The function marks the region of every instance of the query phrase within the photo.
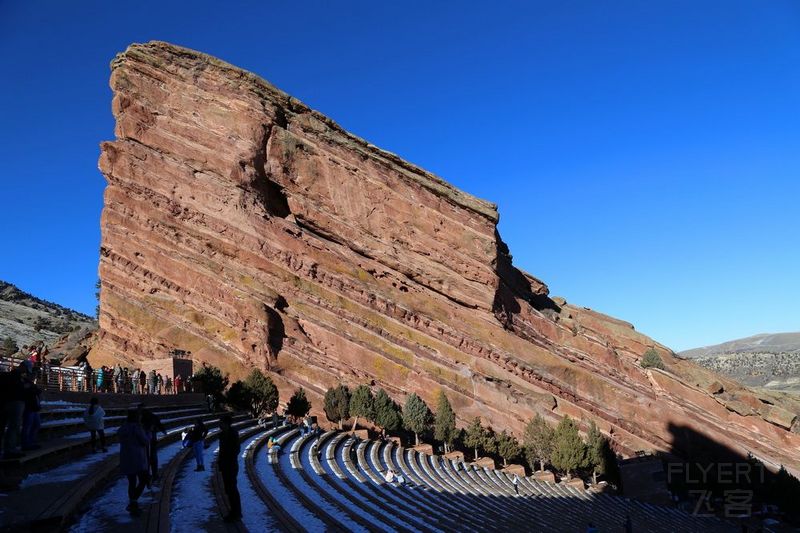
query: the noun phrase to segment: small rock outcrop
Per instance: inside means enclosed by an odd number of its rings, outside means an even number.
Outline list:
[[[595,419],[622,452],[646,449],[680,452],[675,429],[695,431],[739,451],[751,451],[774,462],[798,465],[800,437],[785,428],[790,418],[779,412],[768,417],[747,402],[749,411],[730,409],[726,403],[750,392],[683,360],[623,322],[549,296],[545,283],[513,266],[508,248],[497,233],[497,206],[458,190],[441,179],[343,130],[339,125],[256,76],[201,53],[160,42],[133,45],[111,62],[116,141],[103,143],[99,167],[108,181],[102,218],[100,335],[91,357],[134,361],[162,357],[172,349],[190,350],[194,357],[239,375],[252,366],[270,370],[284,391],[300,384],[315,394],[338,382],[364,382],[382,386],[398,398],[413,391],[431,403],[443,387],[462,421],[478,414],[495,426],[520,432],[526,420],[539,411],[552,421],[568,413],[584,423]],[[667,371],[641,369],[638,358],[649,348],[658,350]],[[717,379],[731,399],[720,399],[707,391]]]

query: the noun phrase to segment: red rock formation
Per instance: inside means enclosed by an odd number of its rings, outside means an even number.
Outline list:
[[[684,361],[621,321],[549,297],[546,284],[512,266],[509,252],[497,233],[497,206],[458,190],[437,177],[344,131],[339,125],[253,75],[198,52],[155,42],[132,46],[113,61],[111,81],[117,140],[103,144],[100,167],[108,182],[102,219],[100,338],[92,357],[137,360],[163,357],[171,348],[190,350],[194,357],[240,375],[248,366],[270,369],[283,387],[301,385],[318,394],[336,382],[374,382],[397,396],[413,390],[432,403],[439,388],[445,389],[462,421],[479,414],[496,427],[519,430],[536,411],[554,420],[566,412],[582,420],[596,419],[622,450],[670,449],[677,431],[687,427],[740,451],[749,450],[769,460],[798,466],[800,438],[789,430],[796,421],[797,405],[757,395]],[[663,355],[668,371],[644,371],[637,363],[642,353],[653,345]]]

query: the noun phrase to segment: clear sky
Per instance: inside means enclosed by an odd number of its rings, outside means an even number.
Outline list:
[[[98,144],[114,136],[108,82],[110,59],[130,43],[159,39],[201,50],[259,74],[358,135],[436,173],[466,191],[498,203],[501,215],[500,231],[518,266],[548,282],[552,294],[633,322],[639,330],[678,350],[763,332],[800,331],[800,3],[792,0],[496,2],[233,2],[121,2],[0,0],[0,198],[2,202],[0,277],[38,296],[93,314],[99,244],[99,219],[105,182],[97,168]]]

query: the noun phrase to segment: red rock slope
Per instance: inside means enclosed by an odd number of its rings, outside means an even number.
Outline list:
[[[102,219],[100,339],[91,357],[132,361],[159,357],[176,347],[238,375],[248,367],[270,368],[284,387],[301,384],[318,393],[337,382],[375,382],[397,396],[414,390],[431,403],[440,386],[447,391],[461,420],[479,414],[496,427],[517,430],[537,411],[554,420],[564,413],[597,421],[622,450],[670,449],[677,428],[690,428],[739,450],[750,450],[775,462],[798,464],[797,405],[759,397],[713,375],[670,355],[670,351],[635,331],[630,324],[550,298],[545,284],[515,268],[497,230],[497,206],[462,192],[437,177],[346,132],[334,122],[256,76],[201,53],[159,42],[131,46],[112,62],[113,113],[116,118],[116,141],[103,143],[100,167],[108,182]],[[661,351],[669,370],[644,372],[636,361],[650,345]]]

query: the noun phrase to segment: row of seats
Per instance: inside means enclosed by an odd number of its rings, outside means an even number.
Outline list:
[[[88,438],[76,419],[84,405],[50,407],[41,414],[48,431],[40,456],[63,456],[65,447],[72,447],[69,462],[52,468],[45,460],[18,465],[34,473],[18,490],[8,494],[0,520],[1,529],[18,530],[48,525],[59,530],[71,522],[75,531],[112,528],[116,531],[177,531],[221,528],[230,532],[279,528],[288,531],[386,531],[413,532],[512,530],[582,532],[592,523],[602,531],[620,531],[626,516],[630,516],[634,531],[732,531],[732,526],[716,519],[691,516],[678,510],[521,477],[516,488],[511,478],[502,472],[421,453],[388,442],[358,440],[346,433],[331,431],[321,434],[304,434],[295,426],[260,426],[246,414],[235,418],[242,442],[248,444],[240,456],[239,486],[244,498],[245,521],[237,524],[222,524],[220,517],[228,509],[221,486],[212,469],[199,475],[188,474],[189,451],[180,448],[180,431],[201,415],[210,429],[209,442],[216,438],[217,414],[203,412],[202,406],[165,405],[155,409],[168,428],[168,435],[160,437],[159,446],[163,453],[162,483],[147,501],[143,517],[125,517],[125,481],[118,476],[118,446],[113,446],[105,456],[89,455]],[[196,509],[176,501],[176,495],[206,501],[205,516],[198,518]],[[124,409],[108,409],[107,427],[118,425]],[[404,485],[384,481],[388,468],[404,476]],[[100,507],[112,512],[100,518],[90,515]],[[277,446],[266,447],[269,437],[277,440]]]
[[[733,526],[715,518],[693,516],[675,509],[657,506],[616,496],[597,494],[561,484],[541,482],[528,477],[520,478],[516,489],[511,478],[502,472],[429,455],[381,441],[359,441],[345,433],[329,432],[319,435],[303,435],[296,429],[285,427],[272,430],[246,453],[252,455],[251,466],[273,494],[279,493],[277,505],[285,506],[301,527],[303,519],[325,528],[372,531],[479,531],[507,529],[541,531],[585,531],[590,522],[602,531],[620,530],[629,515],[635,531],[673,532],[678,531],[731,531]],[[402,474],[407,482],[402,486],[387,483],[384,476],[388,468]],[[257,459],[261,445],[270,436],[276,438],[280,447],[261,452],[262,459]]]

